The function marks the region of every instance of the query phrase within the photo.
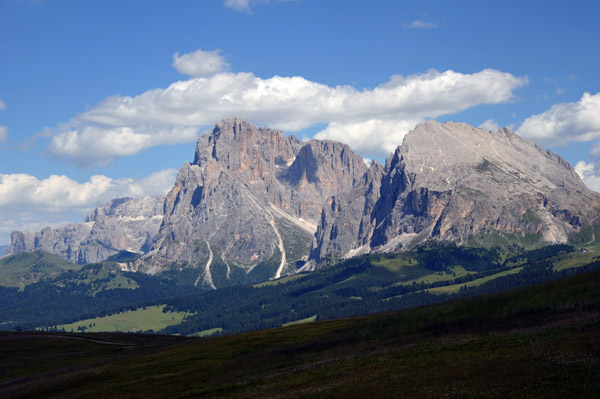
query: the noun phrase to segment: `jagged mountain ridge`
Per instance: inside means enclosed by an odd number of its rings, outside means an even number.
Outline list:
[[[328,257],[341,258],[374,251],[393,251],[414,246],[429,239],[444,240],[490,246],[504,240],[533,244],[567,242],[570,238],[597,222],[600,210],[600,195],[587,189],[573,168],[564,160],[550,151],[545,151],[536,144],[518,136],[506,127],[493,132],[458,123],[429,121],[419,125],[405,137],[402,145],[387,159],[385,168],[374,162],[359,184],[348,194],[332,198],[324,209],[311,253],[312,266]]]
[[[139,270],[153,274],[175,269],[185,269],[192,276],[196,275],[195,284],[213,288],[234,283],[263,280],[295,271],[297,261],[306,260],[323,205],[328,197],[350,191],[367,169],[362,157],[352,152],[347,145],[327,140],[310,140],[303,142],[278,130],[255,127],[242,119],[233,118],[224,120],[216,125],[212,132],[199,138],[193,163],[186,163],[180,170],[173,188],[166,196],[164,221],[150,253],[138,261]]]
[[[41,249],[79,263],[98,262],[122,249],[147,252],[134,266],[136,270],[153,274],[166,272],[178,275],[189,283],[208,288],[259,281],[292,273],[308,258],[304,271],[340,258],[375,251],[393,251],[407,249],[431,239],[486,246],[507,242],[527,246],[564,242],[593,225],[599,219],[600,195],[587,189],[567,161],[504,128],[493,133],[461,123],[430,121],[419,125],[405,137],[403,144],[387,159],[385,167],[374,161],[370,167],[345,144],[324,140],[301,141],[278,130],[255,127],[242,119],[230,118],[219,122],[212,131],[198,139],[193,162],[183,164],[171,191],[163,199],[141,208],[133,199],[115,200],[100,206],[81,223],[35,233],[14,232],[9,254]],[[142,235],[137,223],[149,223]]]
[[[162,220],[164,196],[133,199],[134,198],[120,198],[101,204],[85,218],[83,223],[70,224],[62,227],[54,228],[47,227],[38,232],[22,232],[16,231],[11,234],[11,243],[5,255],[10,255],[22,252],[32,252],[40,250],[57,255],[74,263],[83,264],[100,262],[122,250],[126,250],[134,252],[146,252],[149,248],[160,227]]]

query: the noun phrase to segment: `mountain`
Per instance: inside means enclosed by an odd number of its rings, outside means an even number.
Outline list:
[[[349,192],[367,170],[363,158],[351,151],[347,145],[327,140],[310,140],[303,142],[278,130],[255,127],[242,119],[233,118],[224,120],[217,124],[211,133],[199,137],[193,163],[186,163],[179,172],[173,188],[166,196],[164,220],[150,252],[137,262],[138,270],[153,274],[168,271],[185,274],[197,285],[213,288],[237,283],[262,281],[295,271],[297,262],[306,260],[323,206],[329,197]]]
[[[58,256],[41,251],[25,252],[0,258],[0,286],[11,287],[17,287],[21,289],[28,285],[44,280],[53,278],[69,270],[78,270],[82,267],[72,263]]]
[[[428,240],[441,240],[473,245],[519,247],[529,248],[554,243],[576,242],[583,245],[596,242],[600,210],[600,195],[587,189],[575,171],[565,160],[504,128],[494,132],[476,128],[463,123],[429,121],[419,125],[405,137],[403,143],[386,161],[385,168],[374,162],[351,192],[331,198],[323,211],[310,256],[312,264],[374,251],[387,252],[410,248]]]
[[[85,218],[84,223],[72,224],[63,227],[55,228],[46,227],[41,232],[12,232],[11,237],[11,243],[5,255],[16,254],[22,252],[32,252],[40,250],[54,254],[75,263],[82,264],[100,262],[122,250],[140,252],[146,252],[157,233],[162,220],[164,197],[149,197],[140,199],[124,198],[114,199],[99,206]]]
[[[213,130],[198,139],[193,162],[184,164],[166,198],[116,199],[100,206],[81,223],[35,233],[14,232],[7,254],[29,251],[44,250],[77,263],[99,262],[122,250],[143,253],[142,257],[128,264],[127,269],[152,274],[165,274],[176,282],[207,288],[259,282],[296,272],[335,263],[339,259],[372,252],[393,252],[409,250],[427,241],[446,241],[468,246],[501,247],[510,252],[567,242],[581,246],[590,246],[600,239],[600,195],[587,189],[575,171],[565,160],[504,128],[492,132],[460,123],[428,121],[417,126],[382,166],[374,161],[368,168],[363,159],[344,144],[327,140],[301,141],[278,130],[255,127],[243,119],[231,118],[217,123]]]
[[[130,307],[136,308],[141,307],[152,301],[163,301],[167,298],[198,293],[201,289],[188,285],[179,285],[164,275],[158,276],[126,271],[137,255],[123,251],[103,262],[85,265],[77,265],[57,256],[40,251],[21,253],[4,257],[0,261],[0,330],[13,328],[17,326],[32,330],[39,326],[46,326],[66,323],[83,318],[91,313],[101,316],[116,313]]]

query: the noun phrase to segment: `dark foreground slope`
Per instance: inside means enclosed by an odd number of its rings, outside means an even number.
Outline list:
[[[0,397],[111,397],[345,397],[447,397],[451,398],[572,397],[598,397],[600,390],[598,375],[600,368],[600,272],[596,271],[529,288],[385,314],[358,317],[207,339],[188,339],[162,336],[104,335],[104,342],[98,342],[99,334],[65,335],[18,333],[1,333],[0,338]]]

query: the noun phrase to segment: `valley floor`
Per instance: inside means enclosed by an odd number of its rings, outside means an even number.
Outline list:
[[[89,398],[161,397],[254,398],[352,397],[453,398],[554,398],[600,397],[600,272],[596,271],[528,288],[384,314],[320,322],[213,338],[188,338],[151,335],[98,333],[72,334],[17,332],[0,332],[0,398],[38,397]]]

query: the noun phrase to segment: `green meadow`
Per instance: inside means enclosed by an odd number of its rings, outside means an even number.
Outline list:
[[[128,311],[106,316],[83,320],[69,324],[57,325],[56,329],[68,331],[79,331],[83,328],[87,332],[134,332],[152,330],[159,330],[170,325],[179,324],[187,314],[184,312],[163,312],[165,305],[149,306],[132,311]]]
[[[40,251],[34,252],[25,252],[0,259],[0,286],[13,287],[17,287],[22,290],[29,285],[43,280],[50,279],[70,270],[79,270],[83,266],[74,264],[66,260],[54,255]]]

